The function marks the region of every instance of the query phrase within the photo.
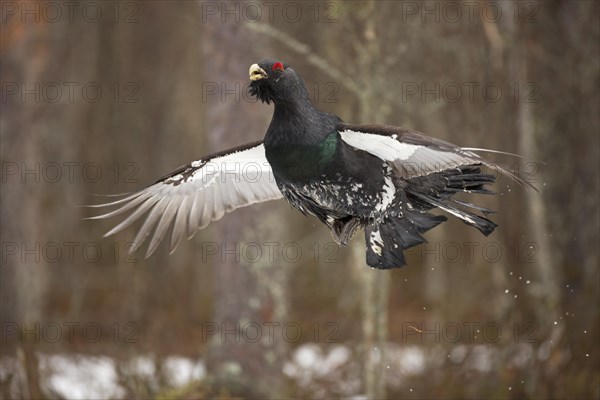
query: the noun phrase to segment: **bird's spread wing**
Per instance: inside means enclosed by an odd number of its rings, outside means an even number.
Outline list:
[[[463,148],[442,140],[426,136],[416,131],[404,128],[381,125],[353,125],[341,124],[338,128],[342,139],[348,144],[356,148],[370,153],[382,159],[393,163],[403,178],[409,179],[468,165],[484,165],[522,184],[532,186],[511,171],[484,159],[474,151],[477,149]]]
[[[366,226],[368,264],[377,268],[390,268],[405,264],[403,250],[427,241],[421,235],[447,219],[443,216],[431,214],[429,210],[437,208],[460,219],[466,224],[474,227],[487,236],[493,232],[497,225],[486,217],[494,211],[474,204],[465,202],[452,198],[455,193],[461,192],[491,194],[486,185],[495,181],[495,177],[482,168],[487,167],[520,183],[534,187],[511,171],[480,157],[476,152],[484,149],[463,148],[444,141],[426,136],[418,132],[407,129],[378,125],[357,126],[341,124],[338,128],[341,138],[351,146],[374,155],[394,167],[394,175],[403,179],[401,196],[405,196],[400,204],[403,209],[402,218],[388,218]]]
[[[282,198],[265,155],[264,147],[261,141],[245,145],[208,156],[184,166],[169,174],[152,185],[112,202],[90,207],[119,207],[112,211],[90,219],[102,219],[133,210],[125,219],[104,236],[109,236],[127,227],[148,212],[146,219],[134,240],[133,249],[137,249],[154,230],[146,255],[147,257],[153,253],[171,225],[173,225],[170,244],[172,253],[185,232],[190,238],[196,231],[205,227],[212,221],[222,218],[225,213],[256,203]]]

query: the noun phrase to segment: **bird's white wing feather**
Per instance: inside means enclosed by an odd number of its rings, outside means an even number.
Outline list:
[[[405,178],[409,178],[426,175],[464,165],[481,163],[482,161],[476,154],[464,151],[459,147],[452,147],[430,146],[425,143],[421,144],[403,142],[400,134],[381,135],[383,134],[363,132],[347,129],[340,132],[341,137],[347,144],[370,153],[382,159],[392,162]]]
[[[134,240],[134,249],[138,248],[148,237],[152,236],[146,255],[147,257],[153,253],[171,225],[173,225],[170,244],[172,253],[185,232],[190,238],[196,231],[205,227],[212,221],[222,218],[225,213],[256,203],[283,198],[274,179],[271,167],[266,158],[262,141],[206,157],[181,168],[154,184],[118,200],[108,203],[90,206],[94,207],[117,207],[117,209],[90,219],[103,219],[131,210],[131,214],[107,233],[105,237],[114,234],[128,227],[143,215],[148,213],[145,221]]]
[[[419,132],[404,128],[381,125],[342,125],[339,133],[345,142],[354,147],[368,152],[384,160],[391,162],[403,178],[409,179],[467,165],[482,165],[507,177],[522,185],[530,187],[537,191],[533,185],[522,178],[516,173],[498,164],[482,158],[477,151],[493,152],[520,157],[514,154],[494,150],[460,147],[448,142],[427,136]]]

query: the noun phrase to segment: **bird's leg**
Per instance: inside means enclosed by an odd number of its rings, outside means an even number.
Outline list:
[[[337,219],[333,221],[331,233],[334,239],[338,245],[346,246],[351,239],[357,229],[360,225],[360,221],[352,216],[348,216],[342,219]]]

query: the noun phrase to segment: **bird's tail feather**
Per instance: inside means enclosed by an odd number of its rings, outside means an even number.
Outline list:
[[[411,212],[406,214],[401,218],[386,217],[381,223],[372,223],[366,226],[365,233],[367,252],[367,264],[373,268],[384,269],[390,269],[404,266],[406,262],[403,250],[426,242],[426,239],[420,235],[448,219],[444,216],[439,216],[423,212]]]
[[[497,163],[492,162],[488,161],[482,161],[481,163],[487,167],[493,170],[515,182],[522,186],[531,188],[537,192],[540,192],[535,186],[522,177],[516,172],[511,171],[510,169],[503,166]]]
[[[497,163],[483,159],[478,153],[482,152],[487,153],[491,153],[505,155],[541,164],[547,164],[544,162],[535,160],[531,158],[517,154],[508,152],[490,149],[469,147],[463,147],[459,150],[475,157],[476,161],[512,180],[525,187],[529,187],[538,192],[540,191],[533,185],[517,173]]]
[[[416,178],[408,182],[406,190],[408,200],[420,209],[426,210],[436,207],[460,219],[465,223],[474,227],[487,236],[493,232],[497,225],[486,217],[495,212],[487,208],[453,199],[451,197],[458,192],[489,194],[494,193],[486,188],[487,184],[494,182],[495,176],[481,172],[480,166],[464,166],[458,169],[449,170],[423,177]]]
[[[494,212],[488,209],[467,203],[464,203],[451,200],[445,201],[441,201],[431,196],[429,196],[419,193],[414,194],[421,199],[462,220],[466,224],[474,227],[487,236],[493,232],[497,226],[497,224],[485,217],[478,215],[473,212],[469,211],[463,208],[470,208],[481,211],[486,215]]]

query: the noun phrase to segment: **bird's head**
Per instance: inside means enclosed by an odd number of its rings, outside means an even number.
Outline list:
[[[263,102],[270,103],[280,104],[301,99],[307,98],[307,94],[302,80],[290,66],[279,61],[271,60],[264,60],[256,64],[252,64],[249,69],[249,77],[251,81],[250,88],[250,94]]]

